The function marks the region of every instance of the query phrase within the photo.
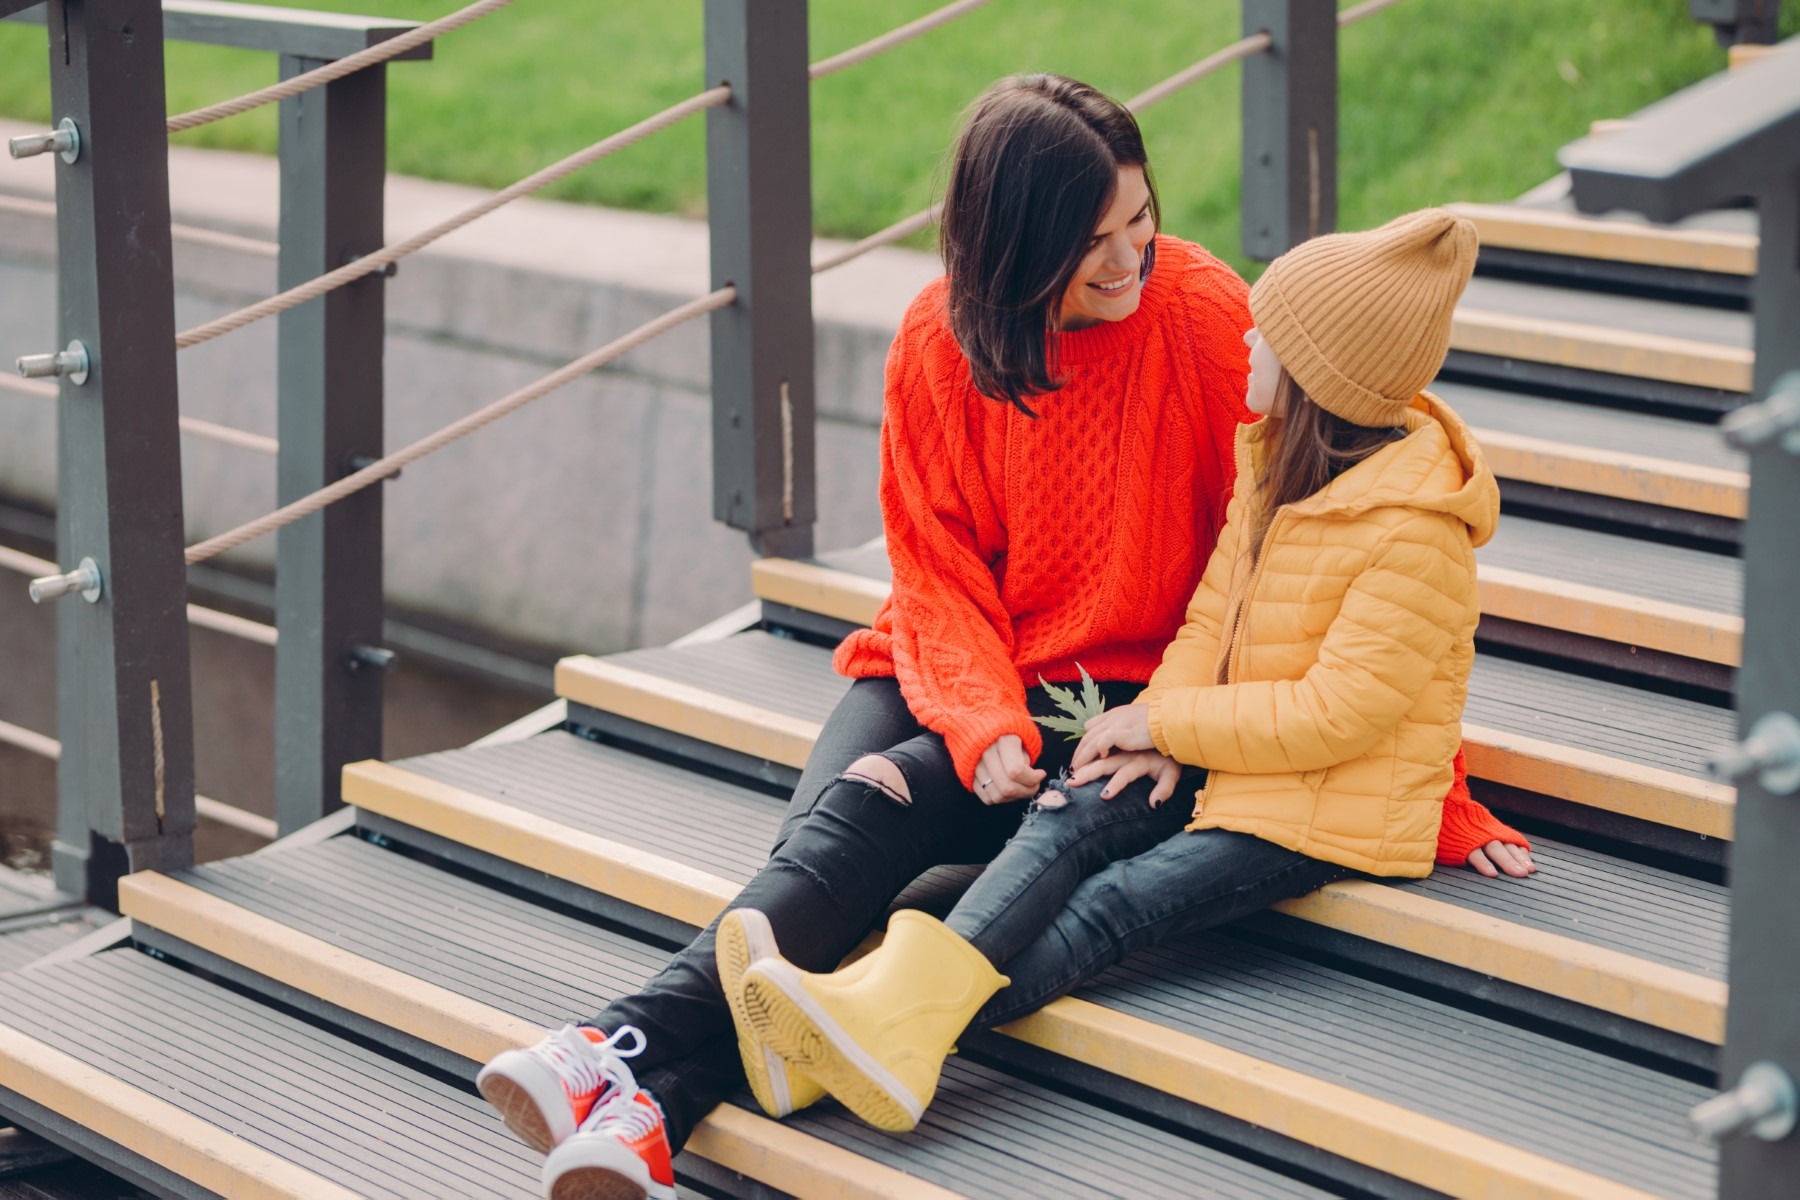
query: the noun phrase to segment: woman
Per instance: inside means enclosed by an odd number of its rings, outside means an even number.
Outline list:
[[[888,360],[880,488],[895,588],[872,628],[846,639],[835,665],[856,680],[820,734],[768,863],[734,901],[765,913],[787,959],[805,971],[829,971],[877,925],[894,897],[932,865],[989,862],[1013,836],[1046,775],[1069,766],[1072,743],[1043,743],[1033,718],[1056,710],[1036,680],[1073,680],[1085,665],[1112,706],[1127,705],[1150,677],[1213,548],[1233,479],[1235,429],[1244,421],[1246,284],[1198,246],[1157,235],[1157,204],[1141,137],[1130,113],[1082,83],[1037,74],[1002,81],[976,102],[954,152],[941,231],[947,273],[911,305]],[[762,1107],[779,1117],[822,1095],[754,1040],[736,1036],[710,928],[636,995],[618,999],[590,1022],[490,1062],[478,1084],[519,1135],[546,1153],[545,1194],[620,1180],[656,1197],[673,1194],[668,1158],[713,1106],[747,1080]],[[1479,824],[1471,850],[1509,836],[1500,825]],[[726,954],[728,972],[745,969],[759,946]]]

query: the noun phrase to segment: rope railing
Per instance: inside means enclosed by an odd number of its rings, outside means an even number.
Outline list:
[[[695,114],[729,101],[731,89],[723,85],[698,93],[545,168],[410,237],[360,257],[350,263],[276,295],[179,334],[176,339],[177,349],[187,349],[293,308],[380,270],[464,227],[511,202],[538,191],[595,162],[632,145]]]
[[[278,454],[279,442],[274,438],[187,416],[180,416],[178,425],[183,433],[214,442],[271,456]],[[59,392],[57,384],[0,374],[0,389],[49,400],[55,400]]]
[[[173,222],[170,229],[173,240],[186,242],[274,259],[278,254],[278,244],[274,241],[247,237]],[[0,194],[0,211],[55,219],[57,210],[54,202]]]
[[[222,102],[168,118],[166,128],[169,133],[186,131],[302,94],[374,65],[383,63],[511,4],[514,0],[478,0],[463,9],[330,63],[276,84]]]
[[[278,835],[278,827],[275,821],[196,793],[195,808],[198,816],[268,840],[274,840]],[[53,761],[61,760],[61,743],[55,739],[9,722],[0,721],[0,742]]]
[[[852,48],[813,64],[809,68],[809,78],[814,81],[867,61],[988,4],[992,0],[957,0],[931,13]]]
[[[1267,51],[1273,43],[1267,31],[1246,36],[1224,47],[1151,87],[1127,102],[1126,107],[1135,113],[1143,111],[1231,64]],[[819,274],[842,266],[879,248],[897,243],[931,226],[941,214],[941,203],[909,216],[841,250],[814,261],[811,273]],[[1339,28],[1352,25],[1402,1],[1398,0],[1367,0],[1338,14]]]
[[[272,626],[194,604],[187,604],[189,624],[267,646],[274,646],[277,641],[277,630]],[[61,568],[52,562],[5,546],[0,546],[0,568],[35,578],[61,573]]]
[[[202,562],[284,527],[364,489],[612,361],[680,325],[732,304],[737,297],[736,287],[728,285],[661,315],[536,381],[335,482],[258,519],[190,547],[184,556],[188,566]]]

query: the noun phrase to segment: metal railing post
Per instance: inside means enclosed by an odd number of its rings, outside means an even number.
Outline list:
[[[1245,255],[1266,262],[1310,237],[1334,230],[1337,218],[1338,66],[1338,26],[1335,0],[1244,0],[1242,29],[1246,37],[1266,30],[1273,42],[1268,51],[1245,59],[1242,65],[1242,150],[1241,227]]]
[[[99,570],[98,586],[71,591],[57,601],[59,808],[53,859],[57,886],[107,906],[116,905],[117,877],[144,868],[173,869],[192,864],[195,819],[192,715],[185,581],[161,10],[157,0],[69,0],[48,6],[52,110],[79,130],[80,150],[56,163],[60,350],[77,340],[88,353],[84,382],[64,374],[58,404],[58,556],[65,571],[90,558]]]
[[[1713,24],[1718,44],[1727,47],[1738,44],[1771,44],[1778,40],[1779,10],[1780,0],[1689,0],[1690,16],[1692,20]]]
[[[729,83],[733,99],[707,113],[708,196],[713,287],[735,284],[737,302],[711,315],[714,518],[746,531],[760,554],[799,557],[810,555],[816,514],[814,440],[814,336],[811,303],[810,114],[806,0],[705,0],[707,84]]]
[[[280,531],[277,550],[276,819],[285,834],[339,807],[342,765],[381,754],[383,655],[377,652],[383,628],[383,489],[375,486]],[[378,272],[278,317],[279,495],[284,505],[350,473],[383,450],[384,280]],[[280,104],[280,288],[295,286],[384,245],[385,67],[376,66]],[[282,79],[317,66],[320,60],[283,54]]]

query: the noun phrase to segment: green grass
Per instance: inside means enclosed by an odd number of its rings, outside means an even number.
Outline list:
[[[1411,0],[1345,32],[1341,55],[1340,227],[1362,228],[1409,209],[1443,201],[1508,199],[1555,172],[1554,152],[1598,118],[1623,116],[1724,66],[1724,54],[1678,0]],[[1230,0],[997,0],[991,6],[882,58],[814,85],[814,219],[820,233],[854,236],[870,232],[927,204],[961,109],[984,85],[1008,71],[1051,70],[1072,74],[1124,99],[1236,37],[1238,5]],[[504,184],[695,91],[701,82],[701,5],[693,0],[522,0],[439,43],[436,61],[390,66],[390,168],[401,173],[489,186]],[[1143,120],[1171,232],[1206,243],[1244,268],[1237,244],[1238,70],[1230,67],[1151,110]],[[697,118],[562,182],[548,193],[561,199],[699,215],[704,205],[703,121]],[[171,111],[184,110],[271,82],[276,74],[272,55],[172,44],[167,56]],[[836,52],[936,7],[940,0],[814,0],[812,58]],[[0,113],[44,121],[49,115],[42,29],[0,25]],[[276,138],[272,108],[179,136],[177,143],[271,152]],[[458,0],[316,0],[312,7],[426,20],[454,9]],[[1800,5],[1789,5],[1783,27],[1800,30]]]

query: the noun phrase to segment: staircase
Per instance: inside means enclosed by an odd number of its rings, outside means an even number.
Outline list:
[[[1344,881],[1233,928],[1142,954],[1033,1016],[965,1042],[917,1134],[879,1135],[828,1103],[776,1124],[744,1094],[708,1118],[677,1165],[688,1188],[748,1197],[1245,1196],[1712,1197],[1717,1153],[1687,1131],[1686,1109],[1711,1093],[1724,1030],[1727,893],[1722,880],[1735,796],[1703,776],[1704,758],[1732,740],[1731,679],[1740,659],[1744,466],[1706,427],[1749,390],[1749,326],[1742,284],[1754,232],[1735,213],[1671,228],[1584,219],[1540,198],[1482,209],[1483,270],[1465,298],[1441,392],[1475,427],[1501,480],[1508,515],[1480,559],[1484,616],[1466,716],[1466,751],[1477,795],[1530,832],[1542,871],[1524,883],[1451,870],[1400,884]],[[817,561],[757,563],[758,626],[719,640],[562,662],[556,676],[568,722],[531,737],[346,770],[348,811],[249,857],[122,883],[132,942],[82,959],[0,974],[0,1110],[157,1195],[249,1197],[523,1197],[536,1194],[537,1165],[472,1092],[479,1063],[636,987],[734,895],[761,863],[818,729],[847,685],[829,670],[830,645],[873,615],[888,587],[885,553],[874,547]],[[902,902],[942,912],[971,875],[961,868],[926,875]]]

